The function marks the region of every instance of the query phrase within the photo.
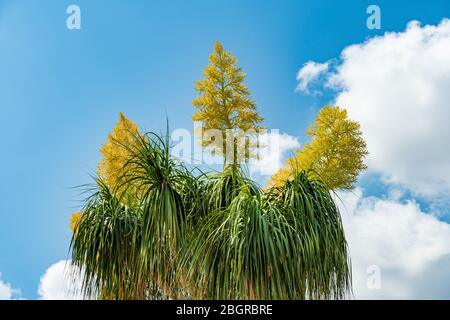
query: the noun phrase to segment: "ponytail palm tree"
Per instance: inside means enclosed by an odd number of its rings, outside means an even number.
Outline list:
[[[268,190],[267,197],[271,202],[282,208],[283,212],[288,213],[289,224],[293,227],[298,237],[298,257],[302,262],[302,278],[306,288],[303,298],[310,298],[317,299],[344,298],[351,288],[351,278],[350,259],[340,214],[331,194],[325,183],[314,178],[315,172],[301,171],[295,174],[293,180],[287,182],[281,187],[275,187]]]
[[[192,211],[194,197],[186,198],[189,194],[195,194],[196,181],[182,165],[170,157],[168,140],[152,133],[144,135],[136,134],[136,144],[123,146],[130,155],[113,191],[101,179],[97,180],[97,190],[88,199],[73,234],[72,245],[72,254],[74,263],[85,270],[85,293],[90,294],[89,290],[93,287],[97,288],[101,297],[119,299],[138,299],[158,296],[165,297],[177,297],[178,287],[173,278],[176,272],[176,259],[189,227]]]
[[[309,181],[306,172],[300,172],[293,181],[280,188],[270,190],[264,193],[234,169],[227,168],[212,186],[210,192],[210,201],[221,199],[225,206],[211,206],[212,210],[200,223],[196,232],[191,235],[182,250],[181,269],[196,286],[193,296],[197,298],[228,299],[269,299],[344,298],[350,286],[350,273],[348,262],[347,246],[339,213],[328,190],[318,181]],[[229,205],[222,199],[230,199]]]
[[[343,298],[349,292],[351,281],[348,252],[339,212],[327,188],[320,181],[310,179],[307,172],[301,172],[282,186],[263,191],[245,175],[239,165],[228,165],[219,173],[195,173],[170,155],[170,143],[169,138],[150,133],[136,136],[137,142],[130,146],[124,145],[130,155],[116,186],[112,190],[99,178],[95,189],[88,198],[75,227],[71,246],[74,263],[85,271],[85,294],[97,292],[99,298],[112,299],[190,298],[195,299],[304,299]]]
[[[140,212],[124,205],[113,194],[104,181],[98,179],[92,194],[87,199],[81,216],[75,226],[71,244],[73,261],[84,273],[83,289],[86,296],[90,297],[96,294],[101,298],[118,299],[124,299],[135,298],[143,295],[144,285],[131,284],[129,280],[137,265],[137,249],[141,240],[140,233]]]
[[[236,64],[236,60],[220,43],[216,43],[203,79],[195,85],[200,95],[192,101],[197,110],[193,120],[202,121],[202,129],[219,129],[221,139],[209,140],[208,135],[201,137],[202,146],[216,146],[215,152],[224,155],[224,171],[216,173],[203,173],[197,168],[191,168],[171,156],[169,134],[163,136],[152,133],[141,134],[136,124],[121,114],[117,125],[102,148],[103,160],[100,164],[94,188],[86,190],[89,194],[81,211],[72,217],[73,234],[71,244],[73,262],[84,275],[83,291],[89,297],[95,295],[101,299],[311,299],[345,298],[351,288],[351,276],[348,252],[340,215],[327,186],[317,178],[325,176],[305,171],[295,172],[297,166],[281,173],[290,179],[281,179],[269,189],[262,189],[244,174],[238,160],[238,151],[244,153],[246,160],[253,155],[251,147],[258,144],[253,135],[249,137],[248,149],[237,150],[237,141],[243,131],[261,131],[263,118],[257,113],[256,106],[243,82],[245,75]],[[340,127],[335,130],[325,130],[326,142],[345,143],[338,134]],[[316,150],[329,152],[328,144],[320,143]],[[227,134],[231,129],[231,147],[228,151]],[[358,125],[352,124],[353,131],[358,137]],[[327,166],[341,174],[338,166]],[[360,150],[360,163],[366,153]],[[310,165],[297,168],[316,168]],[[358,171],[351,177],[356,179]]]

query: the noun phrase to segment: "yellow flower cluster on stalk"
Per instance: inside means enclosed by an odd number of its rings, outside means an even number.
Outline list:
[[[298,150],[295,155],[286,161],[286,166],[282,168],[271,177],[268,184],[270,186],[281,186],[288,180],[292,179],[296,172],[303,170],[311,170],[310,174],[326,183],[330,189],[352,189],[360,172],[367,168],[363,161],[368,152],[358,123],[348,119],[347,111],[339,107],[333,107],[327,106],[320,110],[314,124],[310,126],[306,133],[311,138],[311,142],[304,145],[302,149]]]
[[[98,165],[97,174],[108,187],[112,191],[119,197],[126,190],[130,191],[130,195],[134,191],[129,185],[125,184],[120,181],[124,174],[124,166],[130,158],[130,149],[136,146],[138,142],[137,138],[139,134],[139,130],[137,125],[129,119],[121,112],[119,115],[119,119],[112,132],[108,135],[107,142],[99,149],[103,157]],[[77,224],[80,220],[82,216],[82,212],[76,212],[72,214],[70,221],[70,229],[74,232]],[[124,199],[126,202],[128,199]]]
[[[76,227],[80,220],[82,216],[81,212],[76,212],[72,214],[70,220],[70,228],[72,232],[75,232]]]
[[[246,75],[237,64],[236,58],[229,52],[225,50],[220,42],[215,42],[213,53],[209,55],[210,64],[204,69],[204,79],[196,82],[195,88],[200,95],[191,102],[197,110],[192,119],[202,123],[201,131],[214,130],[219,133],[220,139],[203,134],[201,143],[203,147],[213,147],[216,152],[224,156],[224,164],[237,164],[240,158],[245,161],[251,157],[255,157],[253,150],[257,147],[256,136],[262,128],[260,125],[264,119],[257,112],[256,105],[251,99],[249,90],[243,82]],[[247,140],[244,150],[236,145],[243,140]]]
[[[129,119],[122,113],[120,113],[118,122],[111,133],[108,136],[107,142],[101,147],[100,151],[103,156],[103,158],[98,165],[97,174],[102,178],[106,185],[118,195],[125,191],[128,185],[121,183],[120,179],[125,174],[124,169],[125,164],[129,161],[131,149],[137,146],[138,140],[139,130],[137,125]]]

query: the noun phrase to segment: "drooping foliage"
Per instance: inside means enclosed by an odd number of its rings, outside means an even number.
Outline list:
[[[212,206],[212,210],[205,218],[183,247],[181,261],[182,270],[190,281],[196,284],[197,289],[192,292],[193,298],[226,299],[270,299],[343,298],[350,287],[350,274],[347,247],[339,213],[328,190],[318,181],[310,181],[304,172],[299,173],[294,180],[280,188],[270,190],[265,194],[252,183],[239,174],[226,170],[215,183],[220,187],[211,190],[211,199],[225,199],[223,192],[233,179],[237,179],[226,195],[231,197],[229,203],[222,206]]]
[[[81,217],[76,225],[71,245],[73,263],[83,269],[84,273],[83,289],[86,296],[93,296],[96,290],[100,298],[109,299],[128,299],[142,297],[145,289],[130,281],[133,277],[134,270],[138,264],[137,248],[140,241],[140,212],[121,203],[102,180],[98,179],[92,189],[92,193],[86,200]],[[149,281],[143,277],[142,281]]]
[[[222,172],[213,174],[203,173],[195,175],[170,155],[168,138],[149,134],[136,136],[140,142],[128,148],[130,155],[124,166],[123,184],[134,184],[127,192],[136,192],[137,202],[127,205],[100,179],[89,198],[76,225],[72,243],[73,262],[85,271],[85,293],[91,295],[94,287],[101,299],[189,298],[230,299],[272,299],[343,298],[350,288],[350,274],[347,247],[338,210],[327,188],[319,181],[310,180],[304,172],[300,172],[295,179],[282,186],[263,191],[245,175],[239,166],[229,165]]]
[[[282,187],[275,187],[268,190],[268,196],[272,202],[280,204],[284,209],[292,212],[290,223],[295,227],[295,232],[301,239],[297,249],[299,254],[298,258],[303,262],[303,274],[300,279],[306,279],[306,295],[312,299],[331,298],[344,298],[351,286],[351,273],[348,249],[340,214],[327,185],[320,180],[311,178],[311,174],[306,171],[301,171],[294,174],[294,179],[287,182]]]
[[[85,289],[97,288],[101,297],[111,299],[142,299],[150,297],[177,297],[179,289],[173,278],[176,273],[177,256],[194,214],[192,207],[192,198],[185,198],[196,193],[196,183],[189,171],[170,156],[167,138],[152,134],[141,135],[137,133],[131,145],[121,145],[127,150],[128,157],[121,170],[122,174],[119,178],[120,183],[111,188],[99,177],[93,194],[87,200],[80,219],[75,228],[72,244],[73,262],[85,271]],[[133,187],[117,193],[124,185]],[[132,193],[130,197],[123,194]],[[127,200],[133,198],[132,202]]]

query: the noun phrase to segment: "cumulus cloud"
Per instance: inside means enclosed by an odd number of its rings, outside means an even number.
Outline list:
[[[86,299],[81,292],[83,276],[76,267],[72,265],[70,260],[62,260],[49,267],[41,278],[40,281],[38,292],[40,299],[47,300],[75,300]]]
[[[14,291],[15,291],[9,283],[6,283],[1,280],[1,278],[2,274],[0,272],[0,300],[8,300],[12,299]]]
[[[328,85],[339,90],[335,103],[347,109],[351,118],[360,123],[370,154],[368,158],[369,170],[380,175],[389,183],[405,187],[416,195],[431,199],[435,197],[443,201],[450,195],[450,151],[448,140],[450,136],[450,20],[445,19],[438,25],[421,26],[418,22],[410,22],[404,32],[392,32],[369,40],[361,44],[352,45],[344,49],[341,55],[341,60],[333,74],[328,76]]]
[[[450,225],[429,214],[423,212],[418,204],[414,200],[410,200],[401,202],[397,197],[388,197],[384,199],[375,197],[364,197],[360,188],[352,192],[340,192],[338,202],[341,212],[352,261],[354,293],[356,299],[408,299],[437,298],[448,297],[450,290],[448,286],[450,278]],[[371,282],[375,276],[379,279],[379,286]]]
[[[283,166],[284,162],[289,155],[289,153],[293,153],[296,149],[300,147],[300,141],[295,137],[284,133],[280,133],[276,130],[272,130],[259,136],[259,141],[263,147],[259,148],[260,159],[252,162],[249,167],[251,175],[270,176]]]
[[[327,71],[329,66],[329,62],[323,63],[318,63],[311,61],[309,61],[304,64],[302,68],[298,71],[296,79],[298,80],[298,84],[296,90],[301,91],[306,93],[310,93],[309,89],[309,85],[315,81],[319,79],[319,77]]]
[[[378,175],[394,191],[384,197],[364,197],[361,189],[339,193],[342,203],[338,200],[352,259],[355,298],[398,298],[402,299],[445,298],[450,297],[450,225],[438,219],[438,211],[450,205],[450,149],[447,141],[450,136],[450,57],[450,20],[444,19],[440,24],[421,26],[417,21],[410,22],[404,32],[391,32],[345,48],[337,62],[319,72],[324,87],[336,90],[335,104],[347,109],[351,118],[359,122],[370,153],[367,160],[370,173]],[[299,76],[298,90],[307,92],[308,84],[319,76],[305,77]],[[427,213],[422,209],[414,197],[428,200]],[[313,67],[315,62],[307,62]],[[409,200],[404,199],[410,194]]]

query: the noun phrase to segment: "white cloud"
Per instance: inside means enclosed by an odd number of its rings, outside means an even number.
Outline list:
[[[298,72],[296,78],[299,82],[296,89],[297,91],[301,91],[309,94],[309,85],[313,82],[317,80],[320,76],[328,70],[329,64],[327,63],[318,63],[311,61],[307,61],[303,66]]]
[[[300,147],[300,141],[295,137],[282,132],[281,134],[276,130],[271,130],[270,132],[260,135],[259,140],[263,147],[259,149],[260,155],[260,159],[251,163],[249,167],[251,175],[255,175],[269,176],[275,173],[278,169],[284,165],[284,161],[291,155],[288,153],[293,153],[296,149]]]
[[[383,199],[373,197],[363,198],[361,189],[357,189],[353,192],[343,192],[338,195],[342,201],[337,200],[342,214],[344,226],[352,260],[354,294],[356,299],[383,299],[448,298],[450,294],[448,284],[450,280],[450,225],[421,210],[418,204],[413,201],[400,202],[396,197]],[[376,290],[367,286],[367,282],[371,275],[367,272],[372,265],[380,269],[380,288]]]
[[[341,62],[328,80],[328,84],[340,90],[334,103],[347,109],[351,118],[360,123],[370,154],[368,158],[369,170],[382,176],[386,182],[405,187],[416,195],[432,198],[437,197],[445,200],[450,194],[450,150],[448,140],[450,136],[450,20],[446,19],[438,25],[421,26],[416,22],[411,22],[404,32],[390,33],[370,39],[364,43],[350,46],[344,49],[341,55]]]
[[[1,278],[2,274],[0,272],[0,300],[8,300],[12,299],[14,291],[15,291],[9,283],[6,283],[1,280]]]
[[[333,70],[325,69],[308,78],[299,75],[299,90],[307,92],[309,83],[324,73],[325,86],[337,90],[335,104],[347,109],[351,118],[359,122],[370,153],[367,160],[370,172],[380,176],[394,190],[385,198],[363,197],[360,188],[351,193],[340,193],[346,207],[340,205],[352,258],[355,298],[450,298],[450,225],[436,218],[442,209],[448,211],[450,200],[450,151],[448,140],[450,136],[450,20],[445,19],[438,25],[421,26],[418,22],[410,22],[404,32],[391,32],[348,47],[342,51],[339,64],[333,63]],[[381,272],[381,289],[371,291],[367,285],[371,265],[379,267]],[[424,212],[413,198],[408,201],[402,201],[408,194],[405,190],[410,191],[413,196],[428,199],[428,213]],[[309,66],[320,65],[308,61]],[[303,74],[308,75],[308,68]]]
[[[72,265],[70,260],[62,260],[49,267],[41,278],[40,281],[38,292],[40,299],[47,300],[78,300],[83,299],[83,295],[81,292],[83,277],[82,273],[79,272],[78,268]]]

